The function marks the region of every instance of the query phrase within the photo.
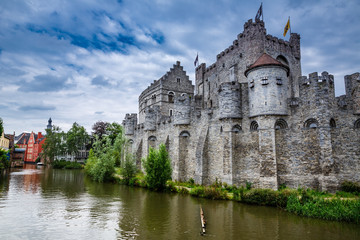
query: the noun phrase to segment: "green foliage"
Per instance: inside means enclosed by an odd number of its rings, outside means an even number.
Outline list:
[[[187,181],[190,185],[194,185],[195,182],[193,178],[191,178]]]
[[[113,153],[113,148],[110,139],[106,139],[108,140],[103,145],[100,141],[96,141],[93,145],[93,149],[91,149],[85,167],[85,172],[94,180],[100,182],[108,181],[112,180],[113,176],[115,172],[115,159]]]
[[[64,140],[65,136],[64,132],[62,132],[60,128],[54,125],[52,129],[46,129],[46,137],[45,142],[43,146],[43,150],[44,156],[47,159],[51,162],[53,162],[55,158],[55,156],[64,154],[66,151],[66,146],[62,140],[63,138]]]
[[[7,153],[9,152],[2,149],[0,149],[0,170],[2,170],[6,168],[9,168],[10,166],[9,160],[7,158]]]
[[[360,200],[341,200],[336,198],[330,199],[326,199],[322,198],[316,199],[311,198],[303,199],[295,195],[291,195],[288,200],[286,210],[301,216],[313,217],[322,219],[331,220],[352,222],[359,223],[360,221]]]
[[[341,190],[345,192],[354,193],[358,195],[360,194],[360,184],[355,182],[347,181],[343,181],[345,182],[341,183]]]
[[[246,180],[245,186],[246,184],[246,190],[250,190],[252,187],[252,183],[247,181]]]
[[[222,191],[222,189],[221,188],[217,188],[213,186],[206,187],[204,186],[196,186],[190,190],[190,195],[198,197],[206,198],[216,200],[223,200],[228,198],[227,195],[227,191]]]
[[[178,193],[186,195],[189,194],[189,190],[187,188],[181,187],[179,188],[178,189]]]
[[[51,164],[53,169],[82,169],[83,167],[80,163],[76,162],[72,162],[64,160],[54,160]]]
[[[3,121],[1,117],[0,120],[0,138],[1,136],[4,131],[3,125]]]
[[[165,188],[167,180],[171,180],[171,176],[172,170],[170,160],[164,144],[161,144],[158,151],[150,147],[149,149],[149,153],[144,163],[145,170],[146,174],[145,179],[149,188],[156,190],[161,190]]]
[[[72,126],[70,130],[67,132],[65,137],[66,143],[66,149],[67,153],[72,154],[76,154],[80,148],[84,147],[88,142],[90,138],[85,129],[83,126],[81,126],[75,122]]]
[[[136,164],[134,159],[132,155],[128,154],[127,154],[124,162],[122,168],[120,168],[120,173],[122,176],[125,183],[126,184],[130,185],[130,181],[135,177],[137,170]],[[134,179],[131,185],[134,185],[135,181]]]

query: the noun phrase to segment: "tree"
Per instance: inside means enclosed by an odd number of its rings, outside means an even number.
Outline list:
[[[137,167],[133,155],[129,154],[126,154],[125,160],[122,165],[121,172],[121,174],[126,184],[129,184],[130,180],[135,177],[137,171]]]
[[[66,151],[66,147],[64,141],[62,140],[66,138],[65,137],[64,131],[63,133],[60,128],[54,125],[51,129],[46,129],[46,137],[45,142],[43,146],[43,150],[44,156],[47,159],[51,162],[53,162],[55,158],[55,156],[64,154]]]
[[[1,117],[0,119],[0,135],[1,137],[4,130],[3,127],[3,121]]]
[[[171,180],[172,169],[169,157],[164,144],[161,144],[158,151],[150,147],[149,150],[149,154],[144,161],[144,163],[146,174],[145,178],[148,186],[151,189],[157,190],[161,190],[165,188],[167,180]]]
[[[86,145],[89,140],[89,136],[83,126],[81,126],[75,122],[74,124],[73,122],[72,128],[67,132],[66,137],[66,144],[67,152],[70,154],[74,154],[78,153],[78,150]]]
[[[92,127],[93,133],[94,134],[96,135],[100,138],[98,139],[102,139],[102,136],[106,134],[106,130],[109,125],[109,123],[107,122],[101,121],[96,122]]]

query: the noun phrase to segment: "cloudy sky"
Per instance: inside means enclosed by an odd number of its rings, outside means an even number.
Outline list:
[[[254,18],[261,2],[260,0],[122,0],[70,0],[0,0],[0,116],[3,120],[6,133],[29,131],[43,131],[50,116],[54,123],[66,132],[74,121],[85,127],[89,133],[93,124],[99,120],[121,123],[125,113],[137,112],[138,95],[154,80],[160,78],[177,60],[181,62],[191,79],[195,80],[193,63],[198,51],[200,61],[209,65],[216,61],[216,55],[229,46],[243,30],[243,24],[249,19]],[[312,72],[327,71],[335,76],[336,86],[336,95],[344,94],[343,76],[360,71],[360,0],[302,0],[262,0],[265,24],[268,34],[281,38],[288,16],[290,16],[292,32],[301,34],[302,74],[307,75]]]

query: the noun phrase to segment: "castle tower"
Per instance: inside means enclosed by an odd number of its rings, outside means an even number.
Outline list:
[[[360,114],[360,73],[353,73],[355,74],[345,76],[345,81],[346,95],[348,99],[351,99],[351,101],[353,109],[353,114],[357,114],[356,115]]]
[[[154,106],[152,107],[148,107],[145,111],[145,115],[144,130],[147,131],[152,131],[156,130],[156,125],[157,117],[159,109],[159,106]]]
[[[249,115],[252,117],[263,115],[288,115],[287,101],[289,94],[289,67],[276,60],[264,52],[261,57],[247,69],[244,73],[248,80],[249,92]]]
[[[229,118],[242,118],[241,106],[240,89],[240,85],[238,82],[232,81],[234,82],[225,82],[221,84],[218,91],[219,107],[219,117],[220,119]]]
[[[191,99],[189,95],[185,94],[182,95],[182,96],[175,98],[175,104],[174,123],[176,125],[185,125],[190,124],[191,116]]]
[[[133,135],[134,133],[135,126],[137,125],[137,114],[126,114],[124,121],[123,119],[123,124],[125,131],[125,135]]]

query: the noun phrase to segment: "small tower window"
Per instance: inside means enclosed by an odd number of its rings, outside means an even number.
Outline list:
[[[252,88],[254,87],[254,80],[252,79],[249,84],[249,87]]]
[[[181,82],[181,78],[178,77],[177,79],[177,83],[180,83]]]
[[[173,110],[171,108],[169,111],[169,116],[172,116],[173,114]]]
[[[262,85],[268,85],[268,78],[263,78],[261,81]]]
[[[174,93],[173,92],[169,92],[168,95],[168,101],[169,103],[173,103],[174,101]]]
[[[283,85],[283,82],[281,78],[277,78],[276,80],[276,84],[279,85]]]
[[[250,129],[251,131],[255,131],[258,130],[258,126],[259,127],[257,122],[256,121],[252,121],[250,125]]]

